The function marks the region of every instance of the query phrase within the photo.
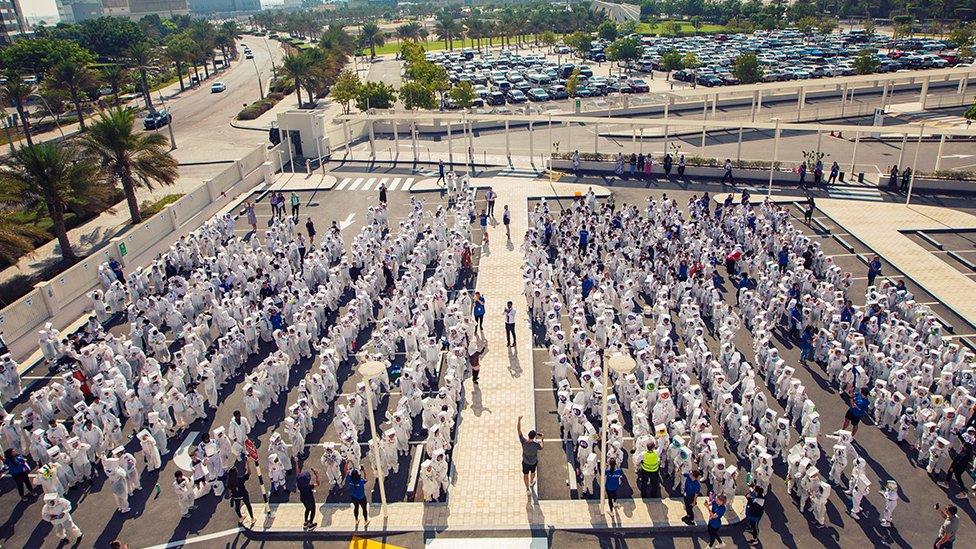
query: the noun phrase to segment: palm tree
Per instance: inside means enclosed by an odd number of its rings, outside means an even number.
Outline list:
[[[4,73],[5,81],[0,86],[0,92],[5,102],[14,107],[21,121],[26,142],[29,146],[33,144],[30,132],[30,123],[27,110],[25,105],[29,97],[36,92],[36,87],[32,84],[25,82],[21,76],[15,71],[11,69]]]
[[[165,53],[165,57],[174,64],[180,83],[181,91],[185,91],[184,76],[184,64],[191,59],[194,45],[190,39],[185,33],[175,35],[171,35],[167,41]]]
[[[421,25],[417,22],[409,22],[397,28],[397,35],[403,40],[412,40],[416,42],[420,40],[420,35]]]
[[[82,144],[89,153],[100,161],[102,169],[111,183],[120,183],[125,193],[133,225],[142,220],[135,192],[137,187],[153,188],[154,184],[173,185],[179,176],[178,163],[171,155],[168,148],[168,139],[160,132],[138,132],[134,130],[135,110],[119,107],[100,112],[98,121],[91,125],[89,133],[84,136]]]
[[[81,90],[95,88],[99,82],[95,73],[85,65],[77,63],[70,59],[63,59],[55,64],[50,71],[49,76],[54,83],[68,90],[78,118],[80,132],[86,131],[84,117],[81,105]]]
[[[49,236],[45,232],[33,226],[18,222],[11,221],[9,216],[13,213],[8,208],[0,209],[0,258],[12,264],[22,255],[32,252],[35,248],[35,239],[39,240]]]
[[[439,15],[434,24],[434,32],[438,39],[443,40],[447,46],[449,50],[453,50],[453,39],[456,34],[456,21],[448,14],[444,13],[444,14]]]
[[[77,257],[68,238],[65,215],[70,208],[97,212],[104,205],[111,194],[111,186],[104,184],[101,170],[97,162],[82,157],[76,146],[66,146],[49,141],[22,148],[6,159],[0,167],[0,186],[3,190],[0,201],[9,204],[19,204],[28,208],[44,206],[53,223],[52,229],[59,243],[62,259],[73,262]]]
[[[384,38],[382,33],[377,24],[371,22],[365,24],[361,27],[360,36],[361,43],[369,46],[372,58],[376,58],[376,46],[382,46],[384,43]]]
[[[282,60],[282,65],[281,69],[283,73],[291,78],[294,83],[298,100],[298,107],[302,108],[302,88],[305,81],[311,78],[311,69],[308,58],[300,54],[287,54]]]
[[[123,83],[129,79],[129,73],[127,68],[118,63],[110,63],[101,68],[102,75],[111,88],[113,93],[114,99],[117,104],[118,97],[122,87]]]
[[[152,112],[154,109],[148,83],[147,71],[149,67],[155,63],[155,49],[147,40],[133,45],[129,50],[127,56],[133,67],[139,71],[142,91],[147,109]]]

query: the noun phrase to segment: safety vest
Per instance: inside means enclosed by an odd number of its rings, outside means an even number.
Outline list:
[[[658,472],[660,464],[660,459],[656,450],[654,451],[644,451],[641,467],[646,472]]]

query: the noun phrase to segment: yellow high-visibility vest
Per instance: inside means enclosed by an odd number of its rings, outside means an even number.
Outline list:
[[[656,450],[651,451],[645,451],[643,455],[641,466],[644,471],[649,472],[656,472],[659,470],[660,462],[659,456]]]

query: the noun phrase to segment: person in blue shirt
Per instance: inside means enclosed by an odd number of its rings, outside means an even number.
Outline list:
[[[21,498],[26,498],[31,495],[35,488],[29,477],[30,467],[26,459],[12,448],[7,448],[4,454],[4,461],[7,471],[14,480],[19,494]]]
[[[365,491],[366,482],[365,475],[365,469],[361,467],[359,471],[351,470],[348,461],[345,465],[346,483],[353,505],[357,528],[359,523],[359,509],[361,508],[365,524],[369,525],[369,519],[367,515],[367,505]]]
[[[610,458],[607,463],[605,485],[606,495],[610,512],[614,512],[615,504],[617,497],[617,492],[620,486],[623,477],[623,473],[616,462],[615,458]]]
[[[800,344],[801,350],[800,357],[800,361],[803,362],[813,359],[813,330],[812,326],[807,326],[803,331],[800,338]]]
[[[739,303],[740,296],[744,290],[750,289],[751,283],[749,278],[748,273],[742,273],[741,277],[737,285],[736,301],[738,305]]]
[[[483,325],[485,313],[485,297],[479,292],[475,292],[474,298],[472,301],[472,310],[476,326],[475,331],[480,330],[483,336]]]
[[[778,263],[779,269],[782,274],[786,272],[789,260],[789,253],[787,247],[784,245],[778,253]]]
[[[868,266],[868,286],[873,286],[876,278],[881,273],[882,265],[880,258],[876,254],[872,259]]]
[[[701,473],[697,469],[684,474],[683,500],[685,512],[685,516],[680,520],[689,525],[694,525],[694,520],[693,509],[697,502],[697,498],[701,492],[701,486],[700,479]]]
[[[683,282],[687,280],[688,276],[688,270],[689,270],[687,262],[683,259],[679,262],[678,273],[678,277],[679,281]]]
[[[719,530],[722,524],[722,518],[726,511],[726,497],[719,495],[710,498],[710,513],[707,525],[707,531],[709,538],[708,547],[725,547],[724,543],[719,535]]]
[[[845,416],[845,420],[842,429],[846,430],[852,425],[851,435],[856,435],[859,424],[867,412],[869,405],[868,395],[870,390],[865,387],[860,390],[860,393],[855,396]]]
[[[799,327],[802,321],[802,310],[801,310],[798,302],[790,309],[790,336],[794,338],[798,337],[799,333]]]
[[[846,300],[845,304],[840,313],[842,323],[843,322],[850,322],[852,319],[854,311],[853,306],[851,300]]]
[[[579,249],[581,252],[585,252],[588,245],[589,233],[584,226],[579,232]]]
[[[752,535],[753,541],[757,541],[759,533],[758,528],[759,523],[764,513],[765,498],[763,489],[758,486],[752,486],[750,491],[747,495],[746,515],[747,523],[746,530]]]
[[[594,285],[593,281],[588,275],[583,278],[582,284],[582,294],[585,299],[589,295]]]

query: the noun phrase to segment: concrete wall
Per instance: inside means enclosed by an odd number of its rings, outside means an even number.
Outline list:
[[[98,286],[98,266],[114,257],[122,263],[129,272],[136,265],[131,263],[137,256],[141,263],[147,263],[154,258],[153,248],[183,233],[194,230],[202,224],[206,217],[200,214],[223,199],[250,189],[264,181],[270,172],[264,166],[268,151],[266,147],[258,146],[239,161],[232,164],[211,180],[206,181],[163,211],[117,237],[82,261],[49,281],[41,282],[28,294],[0,311],[0,327],[8,344],[29,335],[45,322],[52,321],[57,329],[63,329],[75,319],[57,315],[61,312],[90,312],[90,304],[86,301],[79,307],[79,300],[87,300],[86,294]],[[24,353],[23,345],[18,345],[13,354],[18,361],[31,353]],[[122,257],[119,246],[124,242],[127,254]],[[35,340],[28,350],[37,349]],[[275,163],[271,178],[279,167]]]
[[[756,169],[745,169],[735,168],[732,173],[736,180],[743,180],[769,182],[770,170]],[[708,167],[686,166],[685,177],[712,178],[722,178],[724,174],[724,167]],[[613,173],[615,169],[615,162],[591,161],[580,161],[580,169],[587,172]],[[799,176],[791,171],[778,170],[773,173],[773,183],[796,184]],[[552,159],[551,164],[552,169],[567,171],[573,171],[573,166],[571,160],[563,159]],[[662,165],[656,161],[651,175],[664,176]],[[672,171],[672,177],[676,177],[677,171],[677,165],[675,164]],[[629,167],[625,164],[625,174],[629,173]]]

